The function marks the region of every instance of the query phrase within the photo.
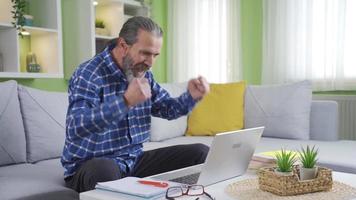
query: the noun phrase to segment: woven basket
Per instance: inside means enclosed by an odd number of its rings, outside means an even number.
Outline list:
[[[304,181],[299,180],[299,171],[298,167],[294,167],[293,174],[291,175],[279,175],[274,172],[275,167],[271,168],[261,168],[258,173],[259,188],[264,191],[270,192],[277,195],[283,196],[287,196],[303,194],[321,191],[329,191],[332,187],[333,182],[332,177],[332,171],[329,169],[321,167],[318,167],[317,175],[315,179],[307,180],[302,180]]]

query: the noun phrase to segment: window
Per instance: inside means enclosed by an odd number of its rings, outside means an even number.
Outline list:
[[[262,83],[280,83],[308,79],[313,80],[314,90],[345,90],[356,89],[356,25],[353,20],[356,19],[356,1],[352,0],[269,0],[264,2],[263,56],[262,79]]]
[[[169,80],[173,82],[182,82],[199,75],[205,76],[209,82],[226,82],[239,79],[241,74],[240,65],[239,47],[240,43],[239,38],[239,14],[240,12],[239,1],[235,0],[169,0],[168,5],[168,68]]]

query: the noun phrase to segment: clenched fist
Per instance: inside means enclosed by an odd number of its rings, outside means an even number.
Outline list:
[[[148,79],[144,78],[134,78],[129,84],[128,89],[125,91],[124,96],[125,101],[128,107],[132,107],[147,100],[151,98],[151,90],[150,85]]]
[[[210,88],[209,84],[207,81],[204,77],[200,76],[199,77],[195,79],[191,79],[188,83],[188,90],[191,95],[192,96],[194,100],[199,100],[203,98],[208,92],[209,94]]]

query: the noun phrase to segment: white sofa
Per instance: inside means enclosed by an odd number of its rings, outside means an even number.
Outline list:
[[[50,92],[19,86],[14,80],[0,83],[0,181],[0,193],[1,199],[44,199],[48,200],[55,199],[79,199],[78,194],[74,191],[65,187],[63,176],[63,169],[59,160],[62,152],[65,136],[65,117],[68,104],[66,93]],[[306,144],[315,145],[319,148],[320,154],[319,161],[320,165],[326,166],[338,171],[356,173],[356,141],[337,140],[337,103],[330,101],[313,101],[311,105],[310,120],[310,140],[283,139],[267,137],[262,138],[255,152],[280,149],[281,147],[297,149]],[[144,144],[144,149],[149,150],[170,145],[194,143],[202,143],[209,146],[213,138],[208,136],[196,137],[185,137],[184,132],[187,125],[187,118],[183,117],[176,120],[170,121],[154,118],[152,120],[152,134],[151,141]],[[185,90],[185,84],[161,84],[171,93],[175,96]]]
[[[262,137],[255,152],[257,153],[267,151],[278,150],[282,148],[293,150],[300,150],[301,146],[314,145],[319,149],[319,155],[318,164],[322,166],[328,167],[341,172],[356,173],[356,141],[338,139],[338,104],[334,101],[328,101],[312,100],[310,107],[310,124],[309,139],[286,139],[271,137]],[[187,127],[186,118],[170,121],[154,118],[152,120],[152,135],[151,142],[145,143],[144,146],[145,150],[149,150],[162,147],[179,144],[202,143],[209,146],[211,144],[213,137],[209,136],[185,136],[184,133]],[[185,84],[160,84],[174,96],[176,96],[185,90]],[[170,138],[164,135],[174,135]],[[278,126],[284,126],[284,124],[278,124]],[[263,86],[253,86],[258,88]],[[246,94],[250,91],[246,90]],[[245,101],[247,97],[245,93]]]

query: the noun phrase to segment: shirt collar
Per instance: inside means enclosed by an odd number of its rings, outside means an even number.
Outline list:
[[[112,75],[114,75],[123,80],[126,81],[126,76],[119,67],[114,60],[114,59],[111,54],[111,51],[115,48],[116,44],[117,43],[112,43],[114,44],[109,44],[104,50],[102,53],[103,53],[103,56],[105,64],[106,64],[112,73]]]

